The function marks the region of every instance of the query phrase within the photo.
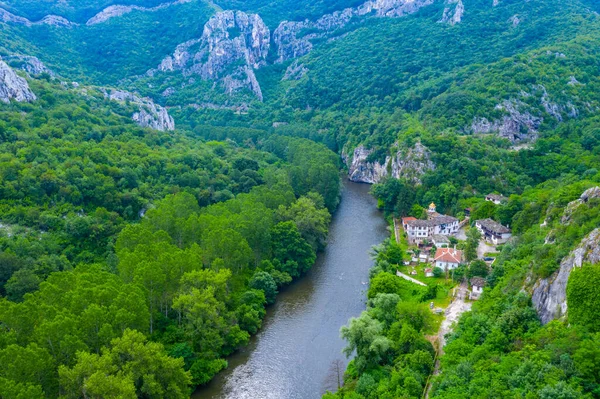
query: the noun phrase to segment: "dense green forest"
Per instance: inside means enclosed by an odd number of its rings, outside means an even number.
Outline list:
[[[338,393],[326,393],[325,398],[420,398],[428,386],[430,398],[600,398],[598,266],[586,263],[572,272],[567,289],[568,315],[543,325],[530,297],[535,283],[556,273],[564,259],[600,226],[598,199],[571,206],[585,190],[600,185],[600,57],[600,7],[594,0],[463,0],[465,11],[459,24],[440,23],[445,8],[456,4],[438,0],[400,18],[354,15],[340,26],[329,16],[318,27],[307,25],[297,35],[308,35],[311,49],[304,55],[278,63],[273,32],[282,21],[315,21],[326,14],[365,4],[357,0],[281,1],[191,0],[150,12],[136,10],[88,27],[85,22],[105,7],[116,4],[155,7],[160,0],[2,1],[1,8],[34,21],[54,13],[78,24],[67,27],[0,22],[0,56],[36,56],[54,73],[31,76],[19,71],[37,97],[37,101],[0,103],[0,365],[0,397],[183,398],[227,367],[227,357],[244,346],[261,327],[268,305],[275,303],[279,291],[312,268],[318,252],[325,248],[329,225],[340,200],[340,172],[352,163],[354,150],[361,145],[370,153],[361,166],[378,162],[387,173],[371,190],[386,217],[421,216],[432,201],[441,212],[463,219],[467,211],[473,220],[491,218],[512,228],[515,238],[501,247],[492,269],[461,268],[453,278],[486,277],[484,296],[457,323],[440,358],[431,342],[440,321],[427,307],[447,287],[439,285],[416,286],[394,276],[407,255],[405,247],[388,241],[375,248],[365,311],[340,330],[350,362]],[[202,37],[208,18],[226,9],[258,13],[271,31],[269,53],[251,69],[262,91],[264,102],[245,87],[229,94],[221,83],[204,78],[203,71],[148,73],[181,44]],[[139,127],[131,119],[137,105],[108,100],[102,87],[119,87],[150,97],[176,119],[177,131],[167,133]],[[392,167],[385,159],[403,156],[419,143],[433,166],[414,177],[389,178]],[[246,56],[228,69],[248,60],[256,48],[236,37],[240,26],[227,26],[227,33],[192,61],[200,66],[213,50],[222,55],[238,50]],[[499,206],[483,199],[487,193],[502,193],[508,200]],[[438,360],[439,374],[431,375]]]
[[[204,24],[208,19],[213,8],[203,1],[193,1],[164,9],[159,12],[132,11],[116,19],[112,19],[100,24],[88,26],[84,24],[67,28],[44,25],[25,26],[4,24],[0,25],[0,55],[19,54],[39,57],[50,68],[63,76],[67,76],[79,82],[114,85],[121,80],[146,73],[150,69],[156,67],[178,44],[201,36]],[[173,29],[174,26],[186,26],[186,29]],[[144,1],[139,3],[155,3],[155,1]],[[117,3],[135,3],[134,1]]]
[[[189,132],[163,133],[135,126],[128,116],[133,112],[131,106],[110,101],[90,88],[83,92],[64,88],[48,78],[29,82],[40,99],[33,104],[14,102],[1,108],[1,217],[0,344],[3,364],[12,364],[0,372],[0,385],[4,397],[78,397],[82,395],[129,397],[187,397],[191,386],[204,384],[228,364],[223,358],[240,347],[260,328],[266,305],[274,302],[279,288],[305,273],[314,263],[316,253],[324,248],[330,217],[339,202],[338,157],[322,145],[300,138],[261,135],[245,141],[222,137],[218,141]],[[235,137],[235,129],[225,135]]]

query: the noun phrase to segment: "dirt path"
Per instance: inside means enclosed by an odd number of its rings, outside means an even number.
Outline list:
[[[400,244],[400,239],[401,233],[400,228],[401,230],[401,225],[395,217],[393,220],[394,228],[396,243]]]
[[[470,311],[472,304],[465,301],[468,297],[468,286],[464,281],[457,289],[457,293],[451,304],[448,307],[445,312],[445,318],[442,322],[437,335],[438,352],[436,358],[434,369],[430,378],[439,374],[440,370],[440,363],[439,358],[444,354],[443,349],[446,343],[445,339],[445,335],[451,332],[454,323],[457,322],[461,315],[466,311]],[[431,386],[430,382],[428,381],[424,397],[428,399],[430,394]]]
[[[396,275],[399,277],[401,277],[406,280],[422,286],[427,287],[427,284],[426,284],[411,277],[399,271],[397,271]]]

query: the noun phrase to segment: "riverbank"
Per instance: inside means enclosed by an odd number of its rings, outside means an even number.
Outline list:
[[[292,399],[319,398],[325,391],[337,388],[336,368],[343,372],[348,362],[341,352],[345,344],[339,335],[339,329],[350,317],[357,316],[365,309],[365,293],[368,288],[369,272],[373,263],[368,254],[371,247],[382,242],[389,234],[386,221],[376,207],[376,201],[369,193],[370,186],[345,181],[340,205],[332,220],[327,247],[319,256],[313,269],[279,294],[277,301],[268,311],[261,330],[250,342],[248,346],[228,358],[229,367],[218,375],[207,386],[197,389],[192,398],[239,398]]]

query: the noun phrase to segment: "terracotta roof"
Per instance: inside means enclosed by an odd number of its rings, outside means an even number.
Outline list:
[[[402,224],[406,224],[409,221],[418,220],[414,217],[403,217],[402,220]]]
[[[439,248],[436,252],[434,260],[439,261],[450,263],[462,263],[462,251],[451,248]]]
[[[480,277],[473,277],[470,281],[472,286],[483,287],[484,287],[486,283],[485,279],[484,279]]]
[[[510,233],[511,231],[510,229],[493,220],[488,218],[489,219],[485,219],[476,221],[476,225],[479,225],[486,230],[487,230],[495,234],[501,235],[502,234]]]

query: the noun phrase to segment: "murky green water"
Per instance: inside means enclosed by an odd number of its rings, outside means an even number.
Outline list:
[[[278,296],[276,304],[270,308],[262,329],[252,340],[248,346],[229,358],[229,368],[216,377],[210,384],[194,393],[192,399],[318,399],[327,389],[334,390],[337,385],[336,361],[341,362],[342,374],[347,361],[341,351],[345,344],[339,337],[339,330],[351,316],[358,316],[365,307],[365,292],[368,287],[368,272],[372,264],[368,254],[370,247],[383,241],[388,235],[386,223],[381,214],[376,208],[376,202],[368,193],[370,186],[347,182],[344,186],[341,204],[333,219],[328,246],[325,252],[320,255],[314,268],[304,277],[293,284]]]

